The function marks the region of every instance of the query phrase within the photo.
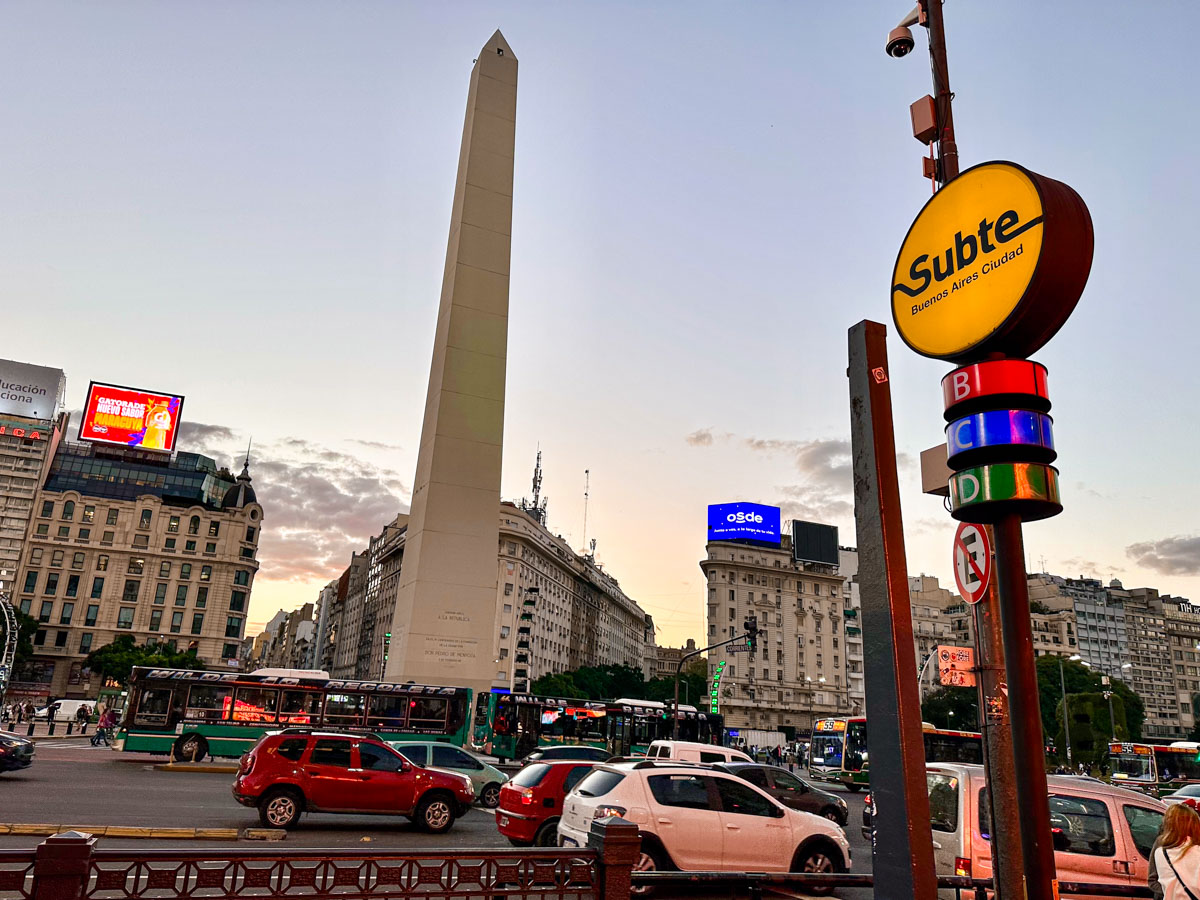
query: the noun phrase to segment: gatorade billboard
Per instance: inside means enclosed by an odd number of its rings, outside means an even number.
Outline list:
[[[174,450],[183,400],[182,396],[158,393],[114,385],[92,382],[89,386],[79,433],[80,440],[112,444],[169,453]]]

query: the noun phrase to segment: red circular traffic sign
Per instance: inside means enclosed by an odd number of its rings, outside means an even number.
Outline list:
[[[992,551],[987,533],[983,526],[974,524],[961,523],[956,530],[953,549],[955,578],[960,594],[967,603],[975,604],[982,598],[987,589],[992,573]]]

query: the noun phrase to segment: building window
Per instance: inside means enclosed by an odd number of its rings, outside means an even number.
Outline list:
[[[148,509],[141,510],[138,528],[142,530],[147,530],[151,527],[152,517],[152,512]]]
[[[254,548],[250,547],[243,547],[240,551],[240,557],[244,559],[254,559]]]
[[[229,607],[231,611],[239,612],[243,612],[245,609],[246,593],[241,591],[234,590],[231,595],[231,599]]]
[[[212,568],[210,565],[203,565],[201,571],[200,576],[200,580],[206,582],[211,580]]]
[[[58,550],[52,551],[51,566],[56,567],[62,567],[64,558],[64,551]]]
[[[66,625],[70,625],[74,609],[74,603],[67,602],[61,607],[59,624]]]
[[[222,655],[225,659],[232,660],[236,659],[239,654],[239,644],[227,643],[223,645],[222,651]]]
[[[172,616],[170,628],[170,633],[179,633],[181,630],[184,613],[180,612],[174,612]]]
[[[36,526],[36,534],[39,536],[48,536],[48,524],[43,523]]]
[[[155,595],[153,603],[156,605],[161,605],[165,603],[165,598],[168,585],[164,583],[157,583]]]
[[[44,595],[52,596],[56,594],[60,574],[51,572],[47,574],[47,579],[44,590]]]
[[[86,654],[90,653],[93,637],[92,633],[81,633],[78,654]]]
[[[143,574],[144,570],[145,562],[144,558],[136,557],[131,557],[128,561],[127,572],[131,574]]]
[[[35,634],[33,642],[35,646],[44,646],[46,637],[46,631],[43,629],[38,629]]]
[[[241,638],[242,621],[241,617],[229,616],[227,620],[225,635],[227,637]]]
[[[95,506],[89,506],[84,507],[81,519],[82,522],[87,523],[91,523],[94,521],[95,513]]]
[[[40,517],[45,518],[49,518],[53,516],[54,502],[48,500],[43,502],[41,510]]]
[[[133,536],[132,547],[135,549],[147,549],[148,547],[149,535],[143,534],[138,534]]]
[[[179,585],[177,588],[177,592],[175,600],[175,606],[185,606],[187,601],[188,589],[188,585]]]
[[[215,537],[219,535],[220,523],[216,521],[210,521],[208,531],[208,536]]]
[[[78,591],[80,576],[76,574],[71,574],[68,578],[67,586],[65,592],[65,597],[77,597]]]
[[[180,518],[177,516],[171,516],[168,521],[167,532],[170,533],[179,533]]]
[[[245,540],[247,542],[254,542],[256,538],[257,530],[254,526],[247,526]],[[510,543],[509,546],[511,554],[515,551],[515,545]]]
[[[191,625],[191,634],[196,635],[200,635],[202,632],[204,617],[204,613],[194,613]]]
[[[102,543],[112,544],[115,536],[113,531],[104,531],[102,534]]]
[[[153,632],[160,631],[162,615],[162,610],[155,609],[151,611],[151,616],[149,626],[149,630]]]
[[[116,525],[118,522],[118,516],[119,514],[117,509],[108,509],[106,516],[106,524],[111,525]]]
[[[90,528],[80,528],[78,532],[78,540],[85,541],[90,540]]]
[[[122,602],[136,603],[140,589],[140,581],[136,580],[126,580],[124,586],[122,597]]]
[[[180,573],[180,579],[184,580],[188,580],[191,578],[192,568],[191,564],[183,563],[185,564],[181,564]]]
[[[119,610],[117,625],[118,629],[131,629],[133,624],[134,608],[130,607],[121,607]]]
[[[85,626],[91,627],[96,624],[98,616],[99,605],[95,604],[89,604],[86,609],[85,616]]]
[[[247,586],[249,583],[249,571],[245,570],[239,570],[235,573],[234,584],[241,586]]]
[[[171,563],[168,561],[164,561],[160,563],[159,578],[170,578],[171,568]]]
[[[49,623],[52,617],[53,605],[53,601],[43,601],[41,605],[38,620],[39,623]]]
[[[59,526],[57,532],[57,536],[61,538],[68,538],[70,535],[70,526]]]
[[[64,502],[62,510],[61,519],[65,521],[71,521],[74,515],[75,505],[74,501],[69,500]]]
[[[109,562],[109,557],[106,555],[98,555],[96,561],[96,570],[101,571],[107,570]]]
[[[206,606],[208,591],[208,587],[199,587],[195,604],[196,608],[201,609],[205,608]]]
[[[196,548],[196,541],[192,540],[187,540],[185,543],[185,552],[195,552]]]
[[[189,519],[188,530],[188,534],[194,535],[198,534],[200,525],[200,518],[197,516],[193,516]]]
[[[38,575],[37,571],[28,571],[26,574],[23,590],[24,593],[31,593],[35,592]]]
[[[71,569],[82,569],[85,561],[85,554],[81,552],[77,552],[73,554]]]
[[[216,553],[216,544],[212,542],[207,542],[205,548],[205,553]]]
[[[99,599],[102,594],[104,583],[104,577],[94,577],[91,590],[91,598],[95,599]]]
[[[514,587],[512,583],[506,583],[504,587],[504,596],[511,596],[513,592],[513,587]]]
[[[30,562],[34,565],[41,565],[43,556],[43,552],[41,548],[35,548],[31,550],[30,557]]]
[[[20,610],[24,615],[29,615],[32,601],[32,598],[25,597],[20,602]]]
[[[167,538],[164,542],[164,549],[168,550],[172,550],[176,549],[176,538]]]

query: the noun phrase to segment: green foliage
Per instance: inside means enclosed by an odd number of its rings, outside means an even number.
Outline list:
[[[1060,721],[1064,681],[1071,712],[1071,741],[1075,762],[1092,762],[1091,758],[1080,753],[1083,746],[1076,738],[1077,729],[1081,738],[1090,739],[1094,732],[1097,744],[1106,743],[1112,733],[1107,701],[1103,697],[1103,691],[1110,690],[1113,695],[1113,715],[1119,741],[1140,741],[1144,715],[1144,706],[1141,699],[1121,680],[1112,678],[1109,686],[1103,686],[1101,674],[1077,661],[1062,659],[1062,676],[1059,669],[1060,657],[1052,655],[1038,657],[1036,662],[1043,731],[1047,737],[1053,736],[1060,759],[1065,760],[1065,734]],[[1077,710],[1076,697],[1082,698]],[[1099,696],[1101,702],[1095,703],[1094,696]]]
[[[37,631],[39,626],[36,619],[14,608],[14,612],[18,623],[18,639],[13,669],[14,672],[19,672],[23,664],[33,656],[33,647],[32,640]]]
[[[577,698],[582,699],[581,692],[569,673],[560,673],[543,676],[533,683],[532,688],[534,693],[543,696],[573,699]]]
[[[1046,615],[1052,612],[1042,601],[1032,600],[1029,605],[1031,613],[1035,614]]]
[[[922,703],[922,719],[940,728],[974,731],[979,730],[978,703],[978,694],[976,688],[945,686],[928,693]]]
[[[110,643],[90,653],[86,661],[91,670],[101,675],[104,683],[111,679],[123,687],[127,685],[133,668],[137,666],[151,666],[155,667],[196,670],[205,668],[204,663],[197,658],[195,651],[177,652],[166,645],[137,645],[132,635],[124,634],[118,636]]]
[[[1102,692],[1071,694],[1068,699],[1070,715],[1070,740],[1073,762],[1077,764],[1082,762],[1090,768],[1100,766],[1107,760],[1108,744],[1113,734],[1108,701]],[[1062,703],[1060,699],[1056,712],[1054,739],[1060,758],[1065,761],[1066,735],[1062,720]],[[1113,716],[1117,724],[1117,740],[1129,740],[1125,733],[1125,713],[1122,699],[1115,692],[1112,698]]]

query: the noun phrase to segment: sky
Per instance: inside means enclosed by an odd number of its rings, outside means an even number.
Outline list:
[[[888,281],[902,238],[930,193],[907,107],[931,89],[924,33],[907,59],[887,58],[884,37],[909,9],[907,2],[604,2],[175,2],[6,2],[0,50],[0,298],[7,315],[0,356],[65,369],[70,409],[79,409],[91,378],[187,395],[180,445],[237,465],[253,437],[251,473],[266,517],[250,625],[310,600],[410,500],[468,82],[479,48],[500,27],[519,61],[503,497],[527,495],[536,452],[542,450],[550,526],[579,548],[595,537],[597,559],[657,621],[660,644],[702,635],[706,504],[738,500],[780,504],[788,517],[837,524],[842,544],[855,544],[850,472],[846,329],[864,318],[886,322],[909,569],[951,582],[952,521],[939,498],[921,495],[917,454],[942,440],[939,380],[950,366],[907,351],[890,322]],[[1088,2],[948,3],[944,7],[961,164],[1005,158],[1073,186],[1089,206],[1096,233],[1091,280],[1071,320],[1034,358],[1048,366],[1065,513],[1025,528],[1030,570],[1122,581],[1200,600],[1200,482],[1191,467],[1197,443],[1196,165],[1195,4]],[[584,470],[591,472],[585,536]]]

